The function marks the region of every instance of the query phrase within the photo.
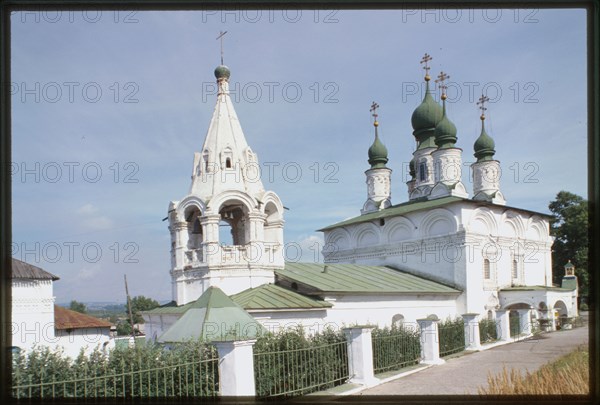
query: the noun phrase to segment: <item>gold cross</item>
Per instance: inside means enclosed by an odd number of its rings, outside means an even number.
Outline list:
[[[485,96],[482,93],[482,95],[477,103],[478,107],[482,112],[481,117],[482,120],[485,119],[485,111],[488,109],[485,107],[485,103],[489,101],[489,97]]]
[[[223,65],[223,38],[227,31],[220,31],[220,35],[215,39],[219,40],[220,38],[221,54],[221,65]]]
[[[428,62],[432,60],[432,57],[427,53],[425,53],[425,54],[420,62],[421,64],[425,64],[424,65],[423,69],[426,71],[426,77],[425,75],[426,80],[429,80],[429,72],[430,68],[428,64]]]
[[[451,77],[444,72],[442,70],[438,76],[438,79],[435,80],[435,83],[440,83],[440,85],[439,86],[442,92],[441,96],[442,100],[446,100],[446,93],[447,85],[443,84],[445,83],[443,82]]]
[[[376,111],[379,106],[374,100],[371,106],[370,112],[372,112],[372,116],[374,117],[374,121],[376,124],[378,115]]]

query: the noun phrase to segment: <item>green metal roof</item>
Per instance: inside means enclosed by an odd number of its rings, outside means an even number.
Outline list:
[[[564,276],[562,280],[561,288],[570,290],[574,290],[577,289],[578,285],[577,277],[575,276]]]
[[[383,210],[358,216],[337,223],[318,230],[321,231],[328,230],[342,226],[375,220],[388,217],[397,216],[420,210],[431,209],[451,203],[461,201],[471,201],[458,197],[451,196],[430,200],[424,198],[411,201],[395,205]]]
[[[501,292],[520,291],[551,291],[564,292],[571,291],[571,289],[563,288],[559,287],[543,286],[535,285],[537,286],[522,286],[508,287],[500,289]]]
[[[155,308],[151,310],[141,311],[142,314],[156,315],[171,314],[177,315],[185,313],[195,302],[191,302],[184,305],[178,306],[175,301],[172,301],[159,307]]]
[[[254,338],[262,332],[266,332],[265,328],[240,306],[231,300],[223,291],[216,287],[209,287],[187,310],[171,327],[158,338],[159,342],[167,343],[201,339],[207,341],[215,341],[249,339]]]
[[[258,309],[322,309],[332,307],[331,303],[314,299],[276,285],[270,284],[266,284],[255,288],[248,289],[230,297],[232,300],[247,310]]]
[[[421,210],[429,209],[433,209],[457,202],[462,202],[480,206],[494,206],[506,210],[511,210],[523,212],[529,214],[533,214],[548,218],[551,218],[551,215],[544,213],[516,207],[504,205],[500,205],[485,201],[481,201],[458,197],[450,196],[428,200],[425,196],[417,199],[392,206],[382,210],[354,217],[317,230],[318,231],[325,231],[334,229],[342,226],[351,225],[376,220],[383,218],[394,217],[403,215]]]
[[[320,292],[353,293],[395,293],[418,294],[428,293],[445,294],[458,294],[460,290],[386,266],[373,266],[350,264],[290,263],[286,263],[284,270],[276,270],[276,277],[282,278],[311,287]]]

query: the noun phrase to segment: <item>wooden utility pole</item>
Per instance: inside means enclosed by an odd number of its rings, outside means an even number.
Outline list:
[[[135,343],[135,332],[133,318],[132,313],[130,296],[129,295],[127,282],[126,275],[124,275],[125,289],[126,293],[128,310],[129,314],[130,323],[132,331],[132,336],[134,340],[134,345]]]

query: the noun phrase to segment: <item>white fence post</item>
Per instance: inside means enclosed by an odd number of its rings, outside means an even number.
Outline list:
[[[218,352],[219,376],[219,394],[222,396],[255,396],[256,392],[255,387],[253,346],[256,340],[241,340],[239,341],[230,341],[212,342],[216,347]]]
[[[348,327],[343,329],[345,335],[347,340],[348,350],[348,355],[350,382],[370,386],[380,381],[374,377],[373,362],[372,339],[371,333],[373,328],[372,326],[357,326],[355,327]]]
[[[439,318],[434,315],[424,319],[417,319],[420,329],[421,357],[421,363],[426,364],[431,364],[433,365],[446,363],[441,357],[440,359],[438,327]]]
[[[497,309],[496,312],[496,324],[497,338],[502,341],[509,341],[511,336],[510,335],[510,325],[509,310],[503,309]]]
[[[532,334],[531,321],[531,309],[518,309],[517,311],[519,315],[520,330],[523,335],[527,336]]]
[[[464,322],[465,341],[466,345],[465,350],[480,350],[481,346],[479,324],[479,319],[478,321],[479,314],[473,313],[469,313],[465,314],[461,314]]]

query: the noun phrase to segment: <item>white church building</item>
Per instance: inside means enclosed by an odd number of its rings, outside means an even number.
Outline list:
[[[481,133],[474,145],[476,162],[472,164],[473,188],[470,196],[461,178],[462,150],[457,145],[457,130],[445,111],[445,74],[440,73],[441,105],[430,94],[428,55],[424,58],[426,89],[424,99],[413,113],[411,121],[417,145],[410,165],[412,178],[407,184],[408,201],[394,204],[391,195],[392,170],[388,166],[387,150],[378,136],[377,105],[373,103],[374,141],[368,152],[369,167],[366,171],[367,199],[357,216],[323,228],[325,243],[323,251],[324,263],[284,263],[283,205],[276,193],[263,187],[257,157],[248,144],[230,97],[228,87],[230,71],[224,64],[214,69],[219,89],[214,112],[201,151],[194,154],[191,187],[183,199],[170,202],[168,214],[171,248],[172,302],[144,313],[147,339],[167,341],[160,336],[182,335],[173,332],[176,322],[212,287],[222,290],[237,308],[245,311],[270,331],[301,324],[308,330],[318,330],[326,325],[339,327],[360,324],[377,324],[381,327],[435,315],[442,319],[468,313],[493,320],[498,309],[532,309],[533,317],[576,316],[577,283],[573,273],[566,274],[562,287],[552,285],[551,235],[548,215],[508,205],[499,185],[501,166],[495,155],[495,143],[485,130],[485,96],[481,98]],[[219,225],[230,226],[232,238],[230,243],[219,240]]]

